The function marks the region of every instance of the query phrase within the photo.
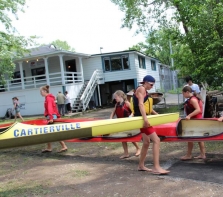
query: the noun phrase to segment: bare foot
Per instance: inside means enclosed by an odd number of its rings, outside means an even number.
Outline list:
[[[188,156],[186,155],[180,158],[183,162],[184,161],[191,160],[192,158],[192,156]]]
[[[127,155],[123,155],[118,158],[122,159],[129,158],[131,156]]]
[[[139,150],[138,148],[135,154],[135,156],[139,156],[141,152],[140,148]]]
[[[206,158],[205,154],[204,156],[200,155],[196,157],[193,158],[198,159],[206,159]]]
[[[163,169],[160,167],[158,168],[153,168],[152,170],[152,174],[157,175],[167,175],[170,171]]]
[[[146,168],[145,166],[143,167],[138,167],[138,171],[143,171],[152,172],[152,169]]]

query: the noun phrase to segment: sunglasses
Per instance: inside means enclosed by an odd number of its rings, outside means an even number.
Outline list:
[[[148,82],[146,82],[152,86],[155,84]]]

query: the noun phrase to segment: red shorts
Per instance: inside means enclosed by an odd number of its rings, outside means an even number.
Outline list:
[[[151,126],[152,127],[144,128],[140,128],[141,133],[143,133],[147,135],[150,135],[155,132],[155,129]]]

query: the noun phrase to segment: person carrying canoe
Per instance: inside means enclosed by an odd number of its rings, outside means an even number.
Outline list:
[[[52,124],[54,119],[60,118],[60,115],[57,109],[57,107],[55,101],[55,97],[51,94],[49,92],[49,87],[47,84],[46,86],[42,86],[40,89],[40,94],[44,97],[45,97],[44,107],[45,109],[44,116],[48,119],[48,123],[51,124]],[[47,143],[47,148],[43,150],[42,149],[42,153],[52,152],[52,147],[51,143]],[[58,153],[64,152],[67,151],[67,147],[63,141],[60,141],[60,143],[62,147]]]
[[[150,124],[148,120],[147,115],[153,114],[154,115],[158,114],[157,112],[153,110],[152,106],[153,104],[153,100],[148,94],[147,90],[148,90],[152,89],[154,84],[155,84],[155,79],[150,75],[146,75],[140,83],[142,85],[138,87],[133,95],[132,102],[133,103],[132,110],[134,114],[134,116],[142,116],[143,120],[143,128],[140,129],[143,139],[143,145],[141,149],[140,159],[139,160],[138,171],[147,171],[157,175],[164,175],[169,173],[171,171],[168,171],[164,169],[160,166],[159,159],[160,140],[155,131],[155,130]],[[150,143],[150,138],[153,142],[153,168],[151,169],[145,167],[145,161],[148,150]]]
[[[186,114],[185,120],[186,119],[188,120],[193,119],[198,119],[202,118],[203,107],[203,103],[200,96],[199,95],[198,97],[196,92],[193,92],[192,88],[189,86],[185,86],[182,90],[182,92],[183,96],[187,99],[184,105],[184,110]],[[188,142],[188,147],[186,155],[180,158],[180,159],[184,161],[193,159],[192,158],[192,156],[193,142]],[[193,158],[202,159],[206,159],[205,151],[205,147],[204,142],[198,142],[200,149],[200,155]]]
[[[131,113],[130,104],[128,100],[127,101],[127,97],[123,91],[119,90],[117,90],[113,95],[116,102],[115,106],[110,116],[110,120],[111,119],[116,115],[117,118],[131,117]],[[128,147],[127,142],[122,142],[123,150],[124,148],[124,154],[119,158],[122,159],[129,158]],[[137,143],[136,142],[132,142],[133,145],[135,146],[136,150],[135,156],[139,156],[140,154],[140,149]]]

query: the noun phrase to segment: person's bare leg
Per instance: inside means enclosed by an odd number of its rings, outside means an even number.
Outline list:
[[[198,142],[200,149],[200,155],[196,157],[193,158],[202,159],[206,159],[205,151],[205,147],[204,142]]]
[[[147,134],[142,133],[143,140],[143,144],[141,150],[141,152],[139,160],[138,170],[141,171],[146,171],[150,172],[153,170],[146,167],[145,166],[145,161],[149,146],[150,142],[150,140],[149,136],[145,135]]]
[[[65,141],[61,141],[58,143],[60,143],[62,147],[61,152],[63,150],[67,150],[67,147],[65,143],[63,142]]]
[[[47,145],[46,149],[42,150],[42,153],[52,152],[52,147],[51,143],[47,143]]]
[[[132,142],[132,144],[136,147],[136,151],[135,156],[139,156],[141,151],[141,150],[137,143],[136,142]]]
[[[120,159],[128,158],[129,157],[128,148],[127,142],[122,142],[122,144],[124,151],[124,153],[121,157],[120,155]]]
[[[191,160],[192,158],[193,143],[194,142],[188,142],[188,147],[186,155],[180,158],[182,160]]]
[[[23,122],[24,120],[21,115],[22,114],[18,113],[19,118],[22,119]]]
[[[16,122],[17,118],[17,113],[15,113],[15,117],[14,122]]]
[[[155,174],[167,174],[171,171],[164,170],[166,169],[161,168],[159,161],[160,143],[160,139],[157,135],[156,132],[154,132],[150,135],[149,136],[153,142],[153,163],[154,163],[152,171]]]
[[[47,143],[47,148],[48,150],[52,150],[52,146],[51,143]]]

